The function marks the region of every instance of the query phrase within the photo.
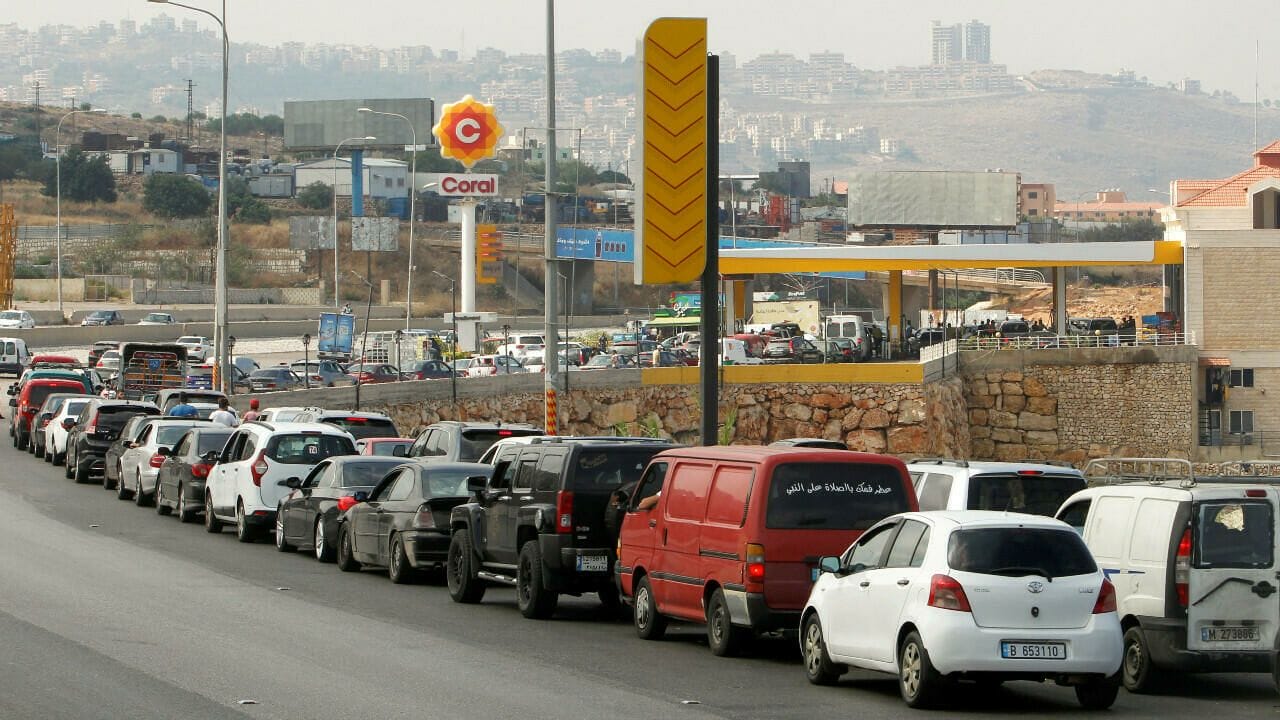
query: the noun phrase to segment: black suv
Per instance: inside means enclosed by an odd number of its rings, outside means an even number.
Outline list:
[[[155,404],[148,402],[95,398],[86,404],[68,435],[65,477],[74,479],[79,483],[88,482],[94,474],[105,473],[105,456],[112,443],[117,439],[126,422],[136,414],[160,415],[159,409]]]
[[[616,608],[619,602],[613,571],[616,558],[617,528],[605,518],[613,494],[638,480],[651,456],[673,447],[672,443],[646,438],[544,438],[502,448],[495,454],[493,478],[469,483],[472,501],[454,508],[451,515],[452,534],[447,557],[447,581],[451,596],[458,603],[479,603],[489,582],[515,585],[520,613],[529,618],[548,618],[554,613],[560,594],[578,595],[596,591],[605,607]]]
[[[453,421],[442,421],[430,425],[419,434],[408,452],[408,457],[419,458],[429,461],[460,462],[477,462],[489,447],[499,440],[509,437],[538,436],[545,434],[544,430],[530,424],[521,423],[511,424]]]

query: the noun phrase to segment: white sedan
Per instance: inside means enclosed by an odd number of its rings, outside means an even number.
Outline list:
[[[187,350],[187,357],[189,362],[203,362],[207,360],[209,355],[212,351],[212,345],[208,338],[200,336],[182,336],[177,339],[176,344],[183,345]]]
[[[118,495],[122,499],[132,498],[140,507],[153,504],[159,468],[182,435],[193,427],[209,427],[210,423],[202,420],[170,417],[153,419],[133,443],[129,444],[120,457]]]
[[[177,323],[174,318],[170,313],[156,312],[151,312],[144,316],[138,323],[140,325],[172,325]]]
[[[33,316],[28,312],[24,310],[6,310],[0,312],[0,329],[30,329],[36,326]]]
[[[817,578],[802,616],[800,639],[807,679],[814,684],[830,684],[851,667],[897,674],[902,699],[911,707],[937,706],[953,679],[995,684],[1011,680],[1052,680],[1074,687],[1078,702],[1089,710],[1111,707],[1118,693],[1123,644],[1114,591],[1078,534],[1063,522],[1039,516],[977,511],[939,511],[895,515],[871,527],[840,557],[820,558]]]

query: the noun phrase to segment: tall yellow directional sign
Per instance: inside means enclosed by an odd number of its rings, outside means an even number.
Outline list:
[[[707,214],[706,182],[707,146],[707,27],[705,18],[659,18],[648,27],[639,49],[642,86],[639,103],[641,122],[639,142],[642,168],[637,185],[639,200],[636,217],[635,283],[640,284],[684,283],[698,280],[704,270]]]

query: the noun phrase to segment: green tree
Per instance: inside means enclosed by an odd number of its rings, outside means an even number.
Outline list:
[[[0,181],[11,180],[19,178],[42,178],[45,170],[43,166],[39,147],[34,142],[10,142],[0,146]]]
[[[631,185],[632,181],[628,176],[620,172],[612,170],[607,170],[600,173],[598,178],[598,182],[603,183],[609,183]]]
[[[213,203],[210,193],[202,184],[182,175],[162,174],[153,174],[144,181],[143,208],[155,215],[168,218],[177,218],[198,217],[208,213]]]
[[[63,198],[84,202],[96,202],[114,203],[117,198],[115,179],[104,156],[88,157],[78,149],[72,149],[61,159],[61,194]],[[46,168],[45,185],[41,193],[52,198],[58,195],[58,165],[55,161]]]
[[[167,118],[162,115],[154,115],[150,120],[150,122],[155,123],[163,123],[167,122]]]
[[[324,209],[332,207],[333,199],[333,187],[320,181],[316,181],[300,190],[297,195],[297,201],[302,207],[312,209]]]
[[[258,224],[264,224],[269,222],[271,218],[270,208],[261,200],[251,193],[248,183],[244,178],[232,176],[228,178],[228,182],[226,190],[227,202],[227,214],[229,218],[241,223]]]
[[[432,173],[445,172],[461,172],[465,169],[460,162],[441,156],[438,151],[425,151],[418,153],[416,167],[418,172],[428,172]]]
[[[133,119],[142,119],[143,115],[139,112],[134,112],[129,116]]]

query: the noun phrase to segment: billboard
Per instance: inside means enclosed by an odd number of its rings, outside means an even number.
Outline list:
[[[431,129],[435,123],[434,104],[432,98],[405,98],[401,99],[359,99],[304,101],[285,101],[284,106],[284,132],[286,149],[293,150],[311,149],[331,151],[346,139],[373,136],[378,139],[363,145],[370,146],[403,147],[412,145],[413,137],[410,126],[415,130],[419,147],[434,145]],[[409,124],[397,117],[357,112],[363,106],[379,112],[397,113],[408,118]]]
[[[396,218],[376,217],[353,217],[351,221],[351,247],[353,251],[398,251],[398,242],[399,222]]]
[[[943,228],[1014,227],[1017,223],[1018,174],[1013,173],[991,172],[913,171],[856,172],[848,183],[848,224],[852,227],[876,227],[919,226]]]
[[[557,231],[557,257],[563,259],[599,260],[617,262],[632,262],[634,258],[634,237],[632,231],[615,230],[591,228],[569,228],[559,227]]]
[[[353,350],[353,343],[355,324],[355,315],[334,313],[320,313],[317,349],[322,356],[350,356]]]
[[[289,218],[289,249],[308,251],[315,250],[331,250],[334,246],[334,234],[332,218],[325,216],[294,216]]]

